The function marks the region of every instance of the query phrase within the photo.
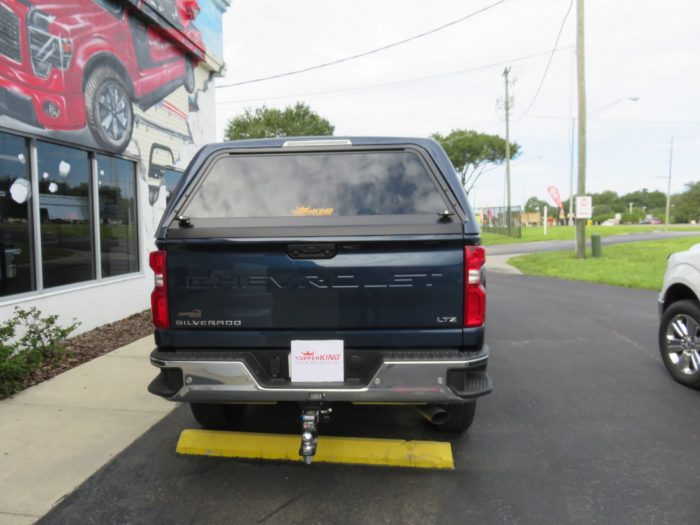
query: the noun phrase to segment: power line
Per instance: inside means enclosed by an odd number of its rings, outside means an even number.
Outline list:
[[[424,37],[460,23],[506,2],[508,0],[499,0],[494,3],[442,25],[411,37],[360,53],[328,62],[300,69],[263,77],[225,84],[217,85],[216,88],[224,88],[243,85],[265,81],[312,71],[364,57],[384,51]]]
[[[497,67],[542,56],[549,55],[552,51],[548,51],[540,52],[522,56],[509,60],[443,73],[390,82],[375,84],[371,84],[354,88],[339,90],[333,90],[311,93],[269,97],[262,97],[219,102],[217,106],[232,104],[238,104],[250,102],[255,102],[263,100],[276,100],[303,97],[307,98],[312,97],[328,95],[336,95],[351,94],[358,91],[363,91],[380,88],[397,86],[429,80],[433,79],[459,75]],[[559,51],[571,49],[576,46],[567,46],[554,50]]]
[[[548,61],[539,85],[533,98],[524,113],[516,119],[518,121],[525,117],[534,105],[542,89],[552,63],[555,52],[558,47],[559,41],[563,32],[565,25],[573,6],[574,0],[571,0],[561,24]]]

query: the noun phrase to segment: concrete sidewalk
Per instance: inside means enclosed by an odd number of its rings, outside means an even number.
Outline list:
[[[123,450],[176,406],[148,393],[145,387],[156,375],[156,369],[150,365],[148,355],[154,346],[153,338],[149,336],[63,373],[56,377],[0,402],[0,525],[33,523],[112,458]]]
[[[522,275],[521,271],[513,266],[510,265],[506,262],[511,258],[521,254],[491,255],[489,252],[487,246],[487,256],[485,265],[487,272],[494,272],[518,275]]]

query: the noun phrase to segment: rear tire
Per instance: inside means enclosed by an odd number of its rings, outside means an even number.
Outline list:
[[[245,409],[245,405],[211,404],[195,403],[191,403],[190,407],[192,414],[197,422],[205,429],[216,430],[223,430],[233,428],[237,422],[239,422],[243,415]]]
[[[449,416],[446,422],[439,424],[432,424],[436,429],[443,432],[458,433],[462,433],[467,431],[473,422],[475,414],[476,401],[472,401],[464,404],[456,404],[444,405],[443,407],[447,412]]]

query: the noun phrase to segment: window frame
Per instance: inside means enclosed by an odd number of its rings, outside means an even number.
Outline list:
[[[33,177],[32,179],[32,188],[36,187],[36,192],[32,189],[33,207],[33,212],[36,205],[36,212],[34,224],[38,243],[35,249],[39,255],[35,269],[37,273],[37,291],[41,290],[74,285],[92,281],[98,279],[97,266],[94,256],[91,261],[91,268],[94,278],[82,280],[76,282],[47,287],[45,285],[42,230],[44,230],[41,219],[41,190],[40,186],[38,144],[39,142],[64,148],[77,150],[86,154],[88,174],[88,204],[89,208],[88,212],[91,222],[95,217],[95,212],[93,202],[93,197],[94,189],[92,185],[92,175],[91,152],[83,148],[76,148],[41,139],[30,141],[30,157],[34,162],[31,167],[33,176],[36,170],[36,185]],[[94,229],[90,227],[90,245],[91,253],[96,253],[96,239],[94,233]],[[41,289],[38,285],[41,280]]]
[[[34,225],[33,204],[31,200],[33,196],[33,185],[31,169],[31,152],[28,140],[24,137],[20,135],[12,133],[5,133],[9,136],[22,141],[24,149],[22,153],[26,155],[26,169],[23,175],[29,179],[30,187],[30,193],[27,202],[28,252],[30,264],[29,265],[30,276],[29,283],[29,290],[15,293],[4,296],[0,296],[0,300],[4,297],[12,297],[34,293],[36,289],[36,266],[35,262],[36,254],[34,248]],[[4,253],[0,253],[0,256],[4,257]]]
[[[138,162],[133,156],[120,155],[94,150],[78,145],[31,135],[25,135],[0,128],[0,133],[17,137],[25,141],[29,157],[29,172],[31,187],[31,203],[28,222],[31,230],[32,271],[34,290],[0,297],[0,306],[11,305],[32,298],[48,296],[118,282],[141,278],[145,275],[141,258],[142,238],[140,230],[141,208],[140,203],[142,191],[139,187]],[[40,213],[40,176],[38,166],[38,145],[39,141],[86,152],[88,156],[90,220],[92,221],[91,238],[93,265],[95,272],[94,278],[64,285],[48,287],[44,287],[43,261]],[[135,186],[134,197],[136,212],[135,220],[137,247],[137,270],[115,276],[103,277],[101,259],[101,237],[99,217],[99,175],[97,167],[97,155],[106,156],[128,161],[133,165]]]
[[[95,209],[95,216],[97,220],[94,236],[97,239],[95,248],[98,265],[96,265],[96,273],[99,267],[99,278],[103,280],[118,277],[125,275],[138,274],[142,273],[142,266],[140,258],[141,234],[139,230],[139,216],[138,164],[128,159],[122,157],[101,152],[92,152],[91,164],[92,174],[91,180],[94,190],[94,198],[93,205]],[[102,257],[103,255],[101,246],[102,234],[102,230],[100,220],[100,199],[99,176],[99,170],[98,157],[100,156],[120,160],[124,160],[130,163],[133,168],[134,195],[135,211],[134,221],[136,242],[136,259],[137,267],[136,271],[128,272],[114,276],[104,277],[102,269]]]

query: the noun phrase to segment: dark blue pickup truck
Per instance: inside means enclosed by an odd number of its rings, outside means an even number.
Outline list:
[[[309,462],[315,452],[316,424],[329,415],[333,402],[414,404],[437,429],[464,432],[473,421],[476,399],[492,390],[486,371],[489,349],[484,343],[485,298],[484,255],[477,224],[456,173],[442,148],[430,139],[317,137],[253,140],[209,145],[199,151],[173,193],[157,233],[157,248],[149,259],[156,278],[152,301],[156,345],[150,361],[161,371],[148,390],[169,400],[189,403],[196,420],[206,428],[225,428],[250,402],[298,402],[302,415],[302,455]]]

